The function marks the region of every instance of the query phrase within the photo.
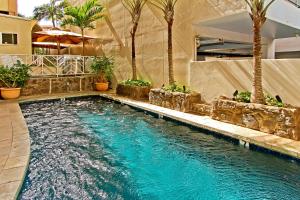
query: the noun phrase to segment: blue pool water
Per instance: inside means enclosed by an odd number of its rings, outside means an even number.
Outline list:
[[[203,200],[296,200],[300,200],[300,167],[299,163],[256,151],[247,150],[231,142],[202,133],[198,130],[181,125],[177,123],[156,118],[143,112],[139,112],[127,106],[95,98],[87,98],[87,99],[37,103],[22,105],[22,109],[29,126],[32,143],[32,155],[28,173],[20,195],[18,199],[119,199],[174,200],[196,199]]]

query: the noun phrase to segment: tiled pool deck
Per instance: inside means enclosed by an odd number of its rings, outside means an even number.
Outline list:
[[[30,142],[28,129],[19,106],[17,102],[12,102],[6,103],[0,103],[0,199],[7,200],[16,199],[18,193],[22,186],[24,178],[26,174],[27,169],[30,157]]]
[[[77,93],[67,94],[49,95],[26,97],[19,99],[19,102],[29,102],[34,101],[58,99],[74,97],[93,96],[100,96],[106,98],[140,109],[165,117],[197,127],[218,133],[219,134],[245,142],[256,146],[298,159],[300,159],[300,141],[295,141],[249,129],[221,122],[214,120],[209,117],[196,115],[172,110],[153,105],[146,102],[135,101],[127,98],[117,96],[112,93],[86,92],[88,93]],[[23,180],[25,176],[30,156],[30,142],[28,130],[23,116],[17,101],[8,102],[4,101],[0,101],[0,199],[15,199],[22,185]]]

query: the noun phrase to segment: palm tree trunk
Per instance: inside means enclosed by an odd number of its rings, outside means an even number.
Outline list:
[[[253,57],[254,55],[253,61],[253,65],[254,69],[253,74],[253,82],[252,93],[251,102],[254,103],[264,104],[265,103],[263,90],[262,81],[262,55],[261,36],[261,26],[260,19],[254,19],[253,22],[253,30],[254,34],[253,39],[254,44],[253,49]]]
[[[175,84],[174,72],[173,63],[173,47],[172,38],[172,34],[173,18],[172,20],[168,21],[168,56],[169,72],[169,83],[170,85]]]
[[[81,29],[82,43],[82,56],[86,55],[85,54],[85,46],[84,33],[84,29]]]
[[[136,22],[133,26],[132,33],[131,31],[132,43],[132,80],[137,80],[137,74],[136,59],[136,54],[135,39],[137,29],[138,25]]]

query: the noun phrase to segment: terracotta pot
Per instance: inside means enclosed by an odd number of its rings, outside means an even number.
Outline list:
[[[96,90],[99,91],[107,91],[109,87],[109,83],[108,82],[106,83],[98,83],[94,84],[96,85]]]
[[[21,88],[1,88],[1,97],[6,100],[15,99],[19,98],[20,96]]]

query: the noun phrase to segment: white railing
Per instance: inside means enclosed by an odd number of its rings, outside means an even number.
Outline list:
[[[33,77],[56,76],[74,76],[92,74],[91,68],[90,68],[92,61],[93,57],[88,56],[66,55],[14,55],[8,54],[6,55],[0,54],[0,65],[8,66],[12,66],[14,64],[19,60],[23,63],[31,66],[31,74]]]

